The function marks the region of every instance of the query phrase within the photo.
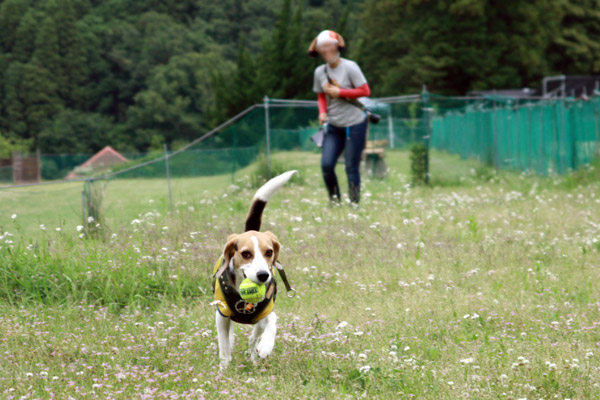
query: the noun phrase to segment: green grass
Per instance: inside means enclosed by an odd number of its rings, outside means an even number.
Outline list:
[[[494,174],[477,163],[434,152],[431,165],[433,187],[410,187],[408,152],[390,152],[386,160],[390,169],[385,181],[365,179],[361,208],[329,205],[321,180],[317,154],[284,153],[273,156],[285,166],[301,170],[302,182],[284,187],[266,208],[263,227],[276,233],[283,245],[280,257],[298,293],[296,299],[277,298],[278,334],[275,351],[269,359],[254,366],[244,354],[250,327],[236,326],[237,344],[231,369],[219,374],[210,281],[210,273],[228,234],[241,231],[252,192],[250,178],[254,165],[232,176],[178,179],[174,183],[176,206],[171,213],[167,207],[165,180],[115,180],[108,183],[104,206],[106,217],[99,240],[78,237],[80,190],[75,184],[46,194],[29,189],[11,190],[13,202],[1,191],[2,238],[0,242],[0,398],[62,398],[220,398],[337,399],[355,398],[494,399],[591,399],[600,397],[599,303],[600,253],[600,183],[583,170],[580,176],[538,178],[525,174]],[[346,182],[341,164],[338,172],[345,193]]]

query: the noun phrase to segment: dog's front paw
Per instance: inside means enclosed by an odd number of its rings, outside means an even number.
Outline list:
[[[258,355],[260,358],[264,358],[268,357],[271,353],[274,347],[274,340],[272,340],[268,338],[263,337],[256,346],[256,351]]]
[[[221,359],[220,364],[220,371],[224,371],[224,370],[228,369],[229,365],[230,365],[231,359],[225,360],[227,359]]]
[[[257,351],[255,347],[252,347],[252,348],[249,352],[250,359],[252,363],[256,363],[257,361]]]

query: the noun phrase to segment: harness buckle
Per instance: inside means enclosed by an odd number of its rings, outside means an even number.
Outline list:
[[[286,291],[286,297],[290,298],[294,298],[296,294],[296,290],[294,288],[290,288],[290,289]]]
[[[238,313],[243,314],[252,314],[256,311],[254,307],[254,304],[245,302],[244,300],[240,300],[235,304],[235,308]]]

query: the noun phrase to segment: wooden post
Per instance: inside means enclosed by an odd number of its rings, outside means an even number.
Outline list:
[[[267,170],[267,174],[268,174],[267,178],[270,179],[271,177],[271,169],[270,146],[270,128],[269,105],[269,98],[265,94],[264,99],[265,119],[266,143]]]
[[[20,152],[13,152],[12,159],[13,181],[14,184],[18,184],[21,183],[22,169],[22,157]]]
[[[42,176],[41,171],[42,173],[41,153],[39,148],[37,148],[36,150],[36,154],[37,174],[37,182],[41,182],[42,178]]]
[[[167,145],[165,142],[163,146],[164,151],[164,155],[166,171],[166,175],[168,187],[168,191],[169,201],[170,210],[173,211],[173,201],[172,197],[171,178],[170,174],[169,157]]]

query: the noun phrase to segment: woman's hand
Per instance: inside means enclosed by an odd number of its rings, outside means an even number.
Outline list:
[[[339,98],[339,90],[341,90],[337,87],[328,83],[327,83],[324,88],[325,93],[331,97],[334,98]]]
[[[318,119],[320,125],[322,125],[326,123],[327,121],[327,113],[320,113]]]

